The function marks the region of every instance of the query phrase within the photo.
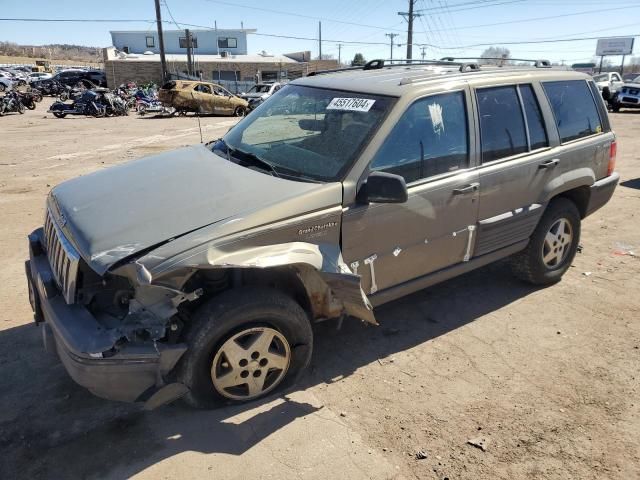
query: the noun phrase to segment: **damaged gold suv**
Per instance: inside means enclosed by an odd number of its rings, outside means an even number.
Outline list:
[[[292,82],[267,100],[219,140],[153,156],[61,183],[48,196],[44,225],[29,236],[30,257],[26,267],[31,302],[47,348],[56,351],[72,378],[102,398],[145,402],[150,408],[183,397],[192,405],[206,407],[255,399],[294,382],[310,363],[314,321],[351,317],[375,324],[373,307],[508,256],[518,277],[539,286],[559,281],[570,265],[579,243],[581,220],[608,202],[620,178],[614,171],[616,141],[594,82],[584,74],[550,68],[545,61],[530,67],[486,67],[452,60],[391,65],[379,60],[360,68],[318,74]]]
[[[189,112],[198,113],[243,116],[247,113],[249,105],[248,101],[233,94],[220,85],[212,83],[199,81],[188,81],[179,80],[166,82],[159,91],[158,97],[165,107],[173,107],[177,113],[182,114]]]

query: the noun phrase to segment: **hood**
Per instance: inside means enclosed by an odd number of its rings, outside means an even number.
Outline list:
[[[116,262],[141,251],[201,228],[232,217],[243,217],[245,212],[254,212],[278,204],[291,204],[291,199],[300,198],[323,189],[324,185],[286,180],[234,164],[213,153],[202,144],[148,157],[71,180],[56,186],[50,194],[50,201],[56,205],[68,235],[86,262],[100,275]]]
[[[239,96],[242,98],[247,99],[252,98],[250,99],[257,98],[265,98],[269,96],[268,93],[247,93]]]

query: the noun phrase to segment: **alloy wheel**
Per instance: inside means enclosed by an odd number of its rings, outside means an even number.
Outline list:
[[[211,378],[216,391],[224,397],[235,400],[251,400],[267,393],[275,388],[285,378],[291,359],[291,352],[289,344],[285,337],[275,329],[268,327],[255,327],[247,329],[235,334],[223,343],[214,356],[211,368]]]

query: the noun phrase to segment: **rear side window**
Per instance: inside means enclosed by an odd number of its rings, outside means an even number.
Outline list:
[[[543,87],[551,105],[560,137],[562,142],[566,142],[602,132],[602,124],[595,101],[586,81],[580,80],[544,82]]]
[[[524,120],[517,91],[515,86],[502,86],[477,90],[477,98],[480,117],[480,125],[482,152],[482,162],[484,163],[522,153],[527,152],[528,147]]]
[[[541,111],[533,89],[530,85],[519,85],[519,89],[523,104],[528,126],[530,143],[530,150],[534,150],[548,146],[548,140]]]

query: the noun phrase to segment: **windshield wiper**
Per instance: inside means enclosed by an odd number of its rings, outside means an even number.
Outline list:
[[[253,165],[265,170],[269,171],[272,175],[280,178],[280,175],[276,169],[275,166],[270,163],[259,156],[252,152],[248,152],[234,148],[229,147],[225,142],[227,149],[227,153],[229,157],[229,153],[237,158],[242,161],[249,161],[253,163]],[[239,154],[240,156],[236,155]]]

